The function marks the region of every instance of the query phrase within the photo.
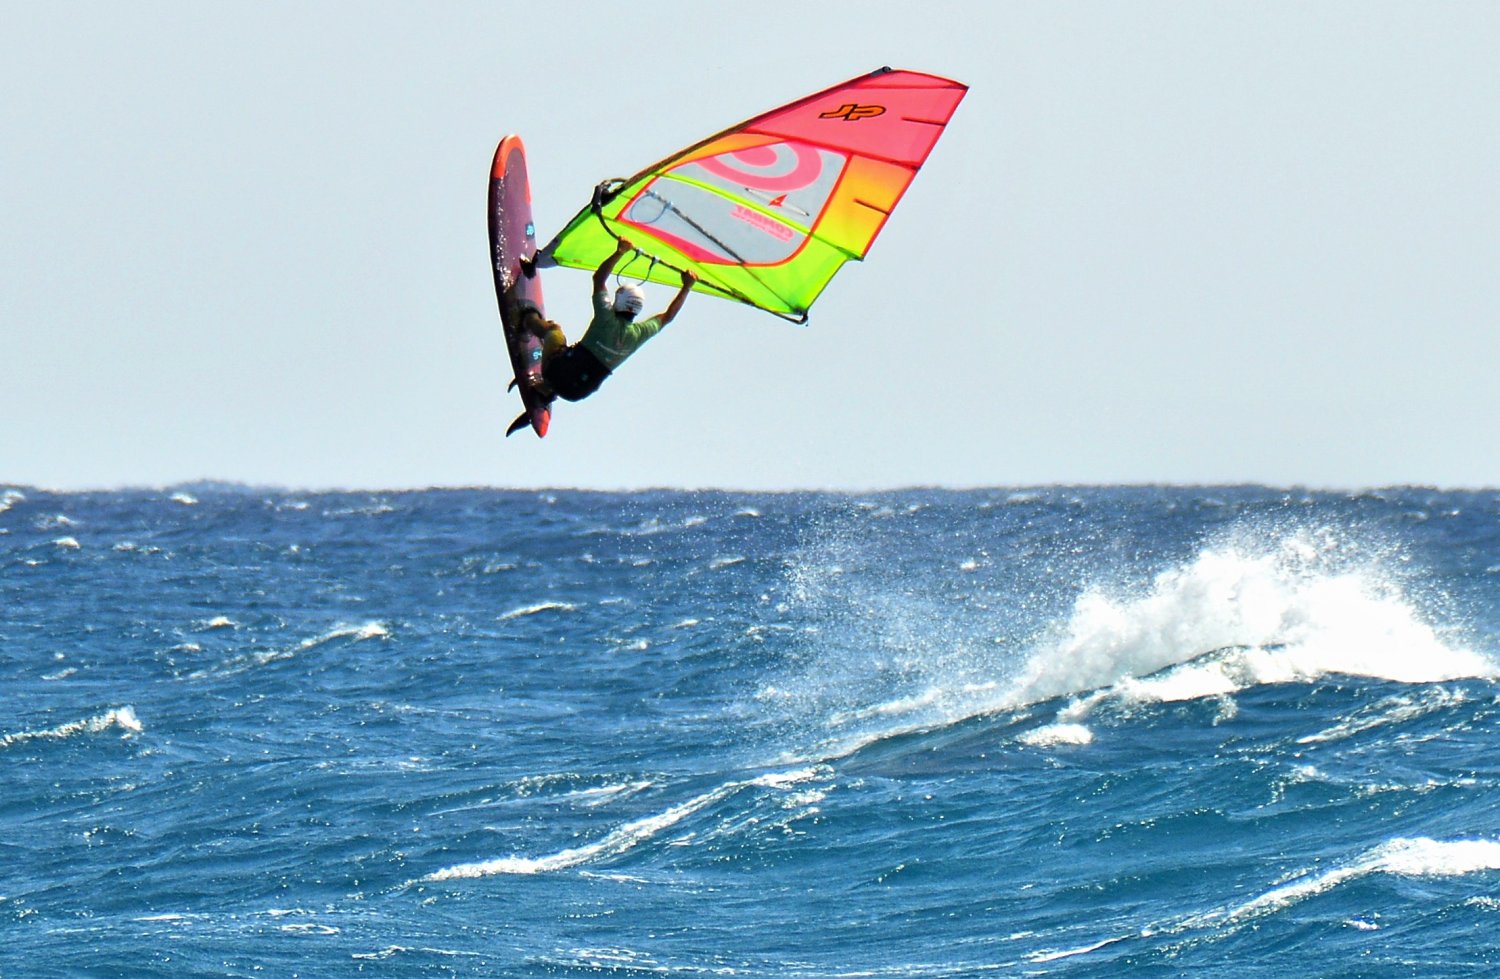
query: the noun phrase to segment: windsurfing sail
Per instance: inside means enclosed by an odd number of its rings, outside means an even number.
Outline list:
[[[619,238],[629,238],[639,252],[615,267],[622,276],[679,285],[681,270],[691,270],[700,278],[694,289],[751,305],[796,322],[805,322],[810,306],[845,261],[862,259],[936,142],[968,88],[962,83],[923,73],[882,68],[748,120],[701,141],[625,179],[607,180],[596,188],[594,197],[538,255],[538,264],[595,269],[614,252]]]

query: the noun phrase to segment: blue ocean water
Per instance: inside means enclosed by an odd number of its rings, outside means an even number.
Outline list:
[[[911,491],[859,495],[461,491],[330,494],[198,485],[173,490],[62,494],[0,486],[0,976],[1118,976],[1472,976],[1500,969],[1500,494],[1397,490],[1352,495],[1254,488]]]

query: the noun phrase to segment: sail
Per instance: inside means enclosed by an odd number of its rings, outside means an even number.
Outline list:
[[[622,260],[615,270],[624,277],[680,285],[680,270],[691,270],[699,276],[698,291],[740,301],[802,323],[817,296],[846,260],[861,260],[931,150],[968,88],[963,84],[928,74],[882,68],[733,126],[625,179],[601,183],[593,200],[539,254],[539,264],[595,269],[614,252],[619,237],[629,238],[641,254]]]

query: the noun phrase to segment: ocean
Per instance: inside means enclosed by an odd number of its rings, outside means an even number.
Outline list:
[[[1471,976],[1500,972],[1500,493],[1400,489],[1347,493],[1261,488],[1058,488],[831,493],[500,491],[312,492],[216,485],[75,494],[0,487],[0,977],[460,977]]]

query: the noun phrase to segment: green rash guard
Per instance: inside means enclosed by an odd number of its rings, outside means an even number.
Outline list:
[[[579,345],[594,355],[608,370],[613,371],[641,346],[660,331],[664,325],[660,316],[652,316],[640,321],[633,321],[623,318],[614,311],[606,290],[594,292],[593,301],[594,315]]]

